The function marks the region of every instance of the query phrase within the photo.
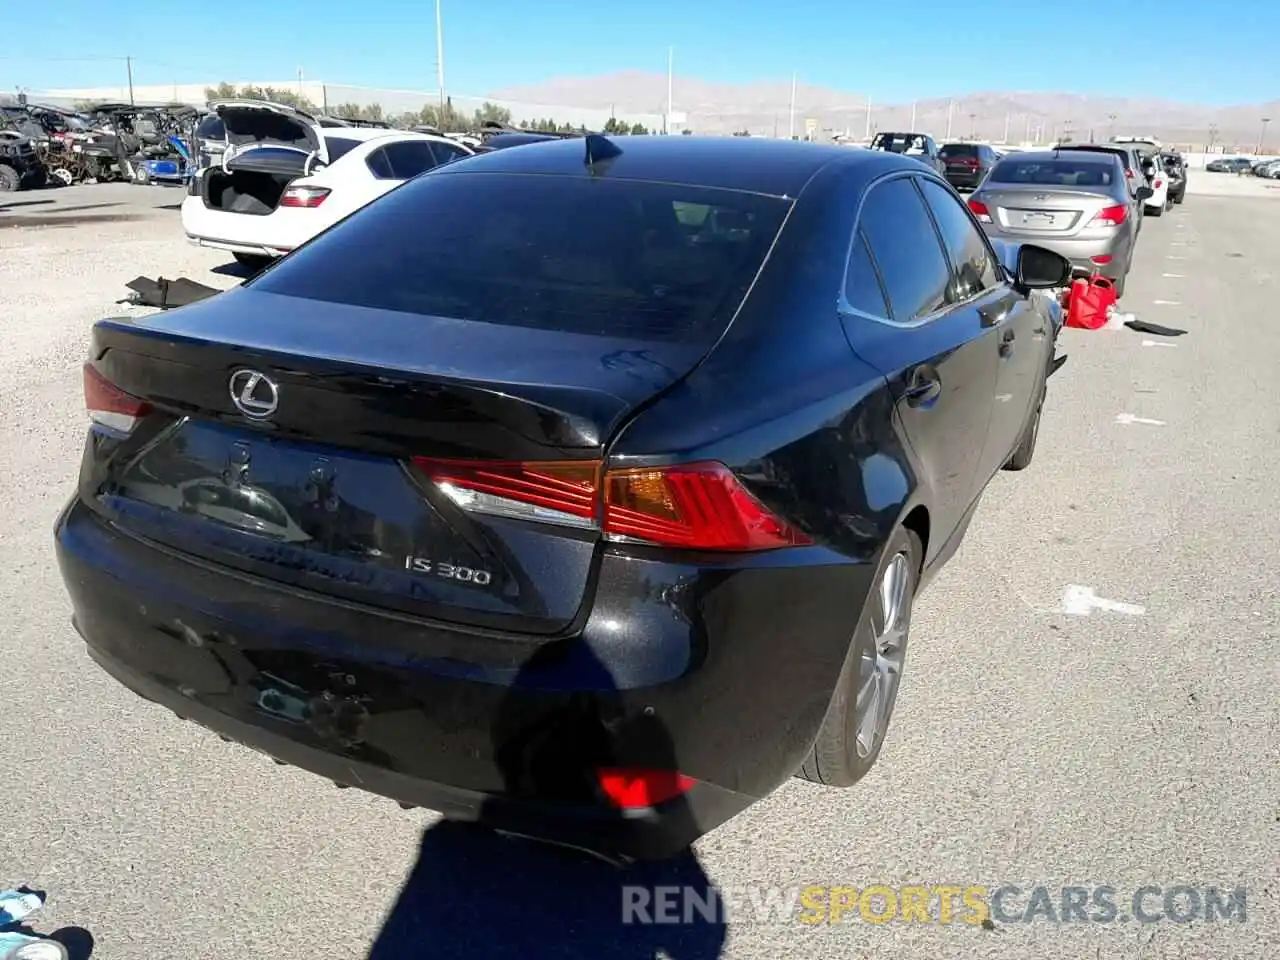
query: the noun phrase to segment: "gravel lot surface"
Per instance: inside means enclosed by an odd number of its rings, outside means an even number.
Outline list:
[[[141,701],[90,664],[74,631],[52,552],[51,523],[73,486],[85,432],[80,373],[90,323],[113,312],[133,276],[183,276],[227,288],[240,280],[221,254],[187,246],[173,209],[181,192],[111,185],[22,194],[0,201],[0,514],[3,729],[9,773],[0,783],[0,886],[26,882],[51,894],[37,929],[79,925],[95,937],[97,958],[237,960],[250,955],[313,957],[650,957],[658,947],[674,958],[907,958],[1257,960],[1280,955],[1280,573],[1280,466],[1275,254],[1280,235],[1280,192],[1198,172],[1187,204],[1145,226],[1124,306],[1141,318],[1189,331],[1173,341],[1123,330],[1065,333],[1069,362],[1052,382],[1035,463],[1027,472],[997,476],[958,556],[919,603],[898,714],[877,770],[849,792],[794,782],[697,845],[697,864],[638,870],[637,883],[695,883],[701,872],[733,898],[745,887],[895,884],[1113,885],[1122,911],[1140,886],[1247,887],[1247,922],[935,924],[762,922],[750,906],[734,911],[727,926],[621,926],[621,873],[563,855],[436,825],[437,818],[270,763]],[[1062,605],[1069,584],[1134,608],[1069,616]],[[1116,422],[1123,413],[1158,423]]]

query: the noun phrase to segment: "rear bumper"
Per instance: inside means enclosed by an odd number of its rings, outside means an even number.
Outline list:
[[[232,740],[333,781],[508,831],[643,858],[671,856],[791,778],[815,739],[849,644],[872,568],[862,561],[781,567],[778,556],[759,558],[747,569],[709,570],[630,557],[604,561],[592,608],[579,634],[558,640],[475,634],[473,663],[458,652],[462,630],[399,618],[268,584],[182,557],[116,529],[74,498],[56,524],[57,557],[79,629],[95,662],[133,691]],[[622,812],[604,802],[595,777],[601,768],[676,770],[696,781],[683,798]],[[435,656],[443,633],[449,633],[453,657]]]
[[[235,241],[220,240],[215,238],[199,237],[187,233],[186,240],[194,245],[236,253],[241,253],[280,258],[291,252],[292,248]]]
[[[947,171],[945,174],[947,181],[954,187],[958,189],[976,189],[980,184],[984,175],[980,172],[971,172]]]

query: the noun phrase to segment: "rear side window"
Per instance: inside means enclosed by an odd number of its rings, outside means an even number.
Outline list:
[[[861,230],[857,230],[851,250],[845,281],[845,300],[851,308],[867,315],[880,318],[888,318],[890,314],[881,282],[872,261],[866,240]]]
[[[330,163],[337,160],[354,148],[359,145],[360,141],[342,137],[326,135],[325,140]]]
[[[384,151],[395,179],[405,180],[410,179],[436,166],[437,161],[430,142],[426,141],[403,141],[388,145]]]
[[[489,173],[468,175],[461,166],[455,173],[418,178],[360,210],[249,284],[265,292],[399,312],[605,336],[710,343],[719,337],[756,276],[790,208],[790,201],[734,191],[655,183]]]
[[[940,148],[939,155],[944,158],[975,157],[979,155],[979,149],[975,145],[969,144],[947,144]]]
[[[912,180],[901,178],[874,186],[866,196],[859,219],[859,225],[882,276],[893,320],[907,324],[945,307],[950,279],[950,271],[932,221]]]
[[[443,164],[472,155],[467,150],[457,145],[439,142],[432,142],[430,146],[439,164]]]
[[[922,181],[920,187],[937,225],[950,260],[955,279],[951,300],[962,302],[998,285],[994,258],[985,239],[957,198],[948,190],[933,182]]]

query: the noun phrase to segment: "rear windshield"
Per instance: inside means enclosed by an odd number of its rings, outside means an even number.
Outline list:
[[[326,135],[325,139],[329,161],[331,163],[335,161],[357,146],[361,141],[338,136]]]
[[[1052,186],[1111,186],[1115,180],[1117,171],[1113,163],[1080,158],[1065,158],[1045,160],[1024,160],[1006,159],[997,164],[989,177],[989,183],[1030,184]]]
[[[762,265],[790,207],[790,201],[734,191],[644,182],[460,172],[426,174],[367,206],[250,283],[258,291],[421,315],[598,335],[711,343],[719,336]]]
[[[876,136],[871,145],[872,149],[902,154],[925,153],[926,147],[923,136],[897,133],[881,133]]]
[[[940,148],[939,154],[943,159],[954,157],[976,157],[978,154],[978,149],[976,145],[970,144],[948,144]]]

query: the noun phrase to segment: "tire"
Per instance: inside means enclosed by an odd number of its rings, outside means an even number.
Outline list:
[[[1159,217],[1165,212],[1166,207],[1162,206],[1158,207],[1152,207],[1148,206],[1145,211],[1145,215],[1153,217]]]
[[[273,262],[273,258],[263,255],[238,252],[233,252],[233,256],[237,263],[253,270],[256,272],[264,269]]]
[[[1020,471],[1026,469],[1032,462],[1037,444],[1038,434],[1047,387],[1042,385],[1037,403],[1033,412],[1013,453],[1002,468],[1009,471]]]
[[[17,192],[21,187],[21,178],[17,171],[12,167],[5,164],[0,164],[0,192]]]
[[[895,530],[885,545],[865,604],[860,612],[852,641],[821,728],[815,742],[797,774],[801,778],[822,785],[841,788],[852,786],[866,775],[874,765],[884,744],[899,686],[909,635],[911,614],[923,557],[923,546],[914,531],[900,527]],[[896,663],[896,670],[880,675],[869,668],[879,663],[876,624],[883,624],[882,586],[890,575],[902,585],[895,621],[893,654],[885,659]],[[859,719],[857,699],[864,671],[869,675],[876,673],[876,688],[884,699],[878,701],[882,723],[875,724],[875,735],[859,744],[856,728]]]
[[[152,178],[149,171],[145,166],[138,165],[133,167],[133,175],[132,182],[137,185],[146,186],[151,184]]]

